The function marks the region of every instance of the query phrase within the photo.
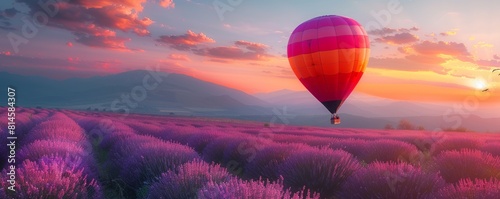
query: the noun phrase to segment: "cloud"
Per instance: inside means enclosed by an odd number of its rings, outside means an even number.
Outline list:
[[[202,33],[196,33],[190,30],[188,30],[186,34],[180,35],[164,35],[159,37],[156,41],[162,45],[166,45],[171,48],[183,51],[190,51],[199,56],[209,57],[211,61],[225,63],[229,60],[266,60],[274,56],[271,55],[267,52],[268,46],[264,44],[240,40],[234,42],[233,45],[227,46],[218,46],[214,47],[202,46],[199,44],[211,43],[215,43],[215,40]]]
[[[266,60],[274,56],[267,53],[268,46],[264,45],[265,44],[256,43],[245,41],[240,40],[235,42],[233,46],[228,46],[212,47],[193,49],[193,52],[197,55],[204,56],[212,58],[221,59],[244,60]]]
[[[463,43],[451,42],[447,42],[441,41],[437,42],[429,41],[424,41],[419,43],[418,43],[411,46],[412,49],[416,52],[425,55],[437,55],[442,54],[449,55],[457,57],[461,57],[470,56],[470,54],[467,49],[465,45]]]
[[[0,19],[6,19],[14,17],[18,12],[15,8],[10,8],[2,10],[0,12]]]
[[[411,43],[419,41],[419,38],[416,36],[412,34],[407,32],[402,32],[404,33],[398,33],[394,35],[383,36],[379,38],[376,38],[375,41],[378,42],[390,44],[404,44]]]
[[[49,5],[57,7],[58,13],[49,19],[48,26],[54,27],[70,31],[76,36],[76,41],[88,46],[95,47],[117,49],[126,49],[125,42],[131,40],[126,38],[116,36],[116,31],[131,32],[139,36],[146,36],[150,35],[148,28],[154,21],[146,17],[139,17],[139,13],[143,10],[143,5],[147,0],[104,0],[100,1],[88,0],[77,0],[73,1],[54,1],[56,4]],[[18,2],[23,3],[30,9],[30,14],[32,15],[38,12],[47,13],[38,3],[38,1],[26,0],[18,0]],[[103,42],[100,44],[95,42]]]
[[[91,61],[81,60],[77,57],[68,57],[63,59],[34,57],[30,56],[10,55],[0,54],[0,68],[4,71],[17,74],[42,76],[57,79],[64,79],[70,77],[90,77],[98,75],[104,75],[119,72],[123,72],[122,66],[123,64],[118,61]]]
[[[236,46],[244,47],[248,50],[258,52],[265,52],[267,50],[268,46],[264,44],[259,43],[255,43],[241,40],[237,41],[235,43]]]
[[[474,48],[492,48],[495,46],[492,44],[481,41],[473,45]]]
[[[458,29],[454,29],[444,32],[440,33],[441,36],[453,36],[457,34]]]
[[[191,68],[185,66],[177,62],[172,61],[168,60],[160,60],[158,64],[162,71],[169,73],[173,73],[184,74],[192,76],[195,76],[195,70]]]
[[[264,75],[280,78],[291,79],[295,79],[297,78],[291,69],[286,69],[281,67],[276,70],[262,70],[262,73],[266,74]]]
[[[73,43],[68,41],[66,44],[68,47],[73,47]]]
[[[475,61],[475,63],[481,66],[484,66],[482,67],[481,68],[481,69],[485,69],[489,70],[490,68],[488,67],[500,67],[500,60],[496,59],[492,59],[494,60],[479,60]]]
[[[82,44],[92,47],[96,47],[113,49],[124,50],[131,50],[133,49],[129,49],[125,46],[125,42],[130,40],[129,38],[112,36],[82,36],[78,38],[77,37],[76,41]]]
[[[377,36],[384,36],[396,33],[407,32],[417,31],[420,29],[417,27],[405,28],[401,28],[397,29],[393,28],[383,27],[385,28],[377,29],[370,30],[366,33]]]
[[[2,51],[1,53],[0,51],[0,55],[2,55],[9,56],[13,54],[9,51]]]
[[[215,40],[207,36],[203,33],[201,33],[201,32],[197,34],[190,30],[188,30],[186,34],[180,35],[163,35],[159,37],[156,41],[162,43],[160,44],[165,44],[172,48],[179,50],[188,50],[195,47],[200,44],[205,43],[215,43]]]
[[[433,62],[429,62],[425,63],[417,59],[420,57],[410,57],[408,58],[370,58],[368,67],[373,68],[387,69],[391,70],[410,71],[415,71],[413,72],[422,71],[431,71],[440,74],[446,75],[451,70],[446,69],[439,65]]]
[[[173,0],[160,0],[160,6],[164,7],[165,8],[174,8],[175,6],[175,2],[174,4]]]
[[[190,61],[189,57],[187,56],[189,55],[181,54],[177,54],[173,53],[175,54],[170,54],[169,57],[169,59],[173,60],[186,61]]]
[[[493,57],[495,59],[500,60],[500,56],[499,56],[495,54]]]

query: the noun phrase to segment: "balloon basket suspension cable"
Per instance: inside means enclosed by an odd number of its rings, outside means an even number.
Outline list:
[[[333,115],[332,113],[331,120],[331,124],[336,124],[334,125],[339,124],[340,124],[340,116],[339,118],[338,114],[334,113]]]

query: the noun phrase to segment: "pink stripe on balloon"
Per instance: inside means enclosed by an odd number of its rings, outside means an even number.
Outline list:
[[[289,40],[289,44],[293,43],[300,42],[304,40],[315,39],[319,38],[328,37],[347,35],[360,35],[367,36],[366,32],[363,31],[362,27],[358,26],[352,26],[342,25],[340,26],[327,26],[315,29],[310,29],[299,32],[294,32],[291,36]]]
[[[316,39],[303,41],[290,44],[287,46],[288,57],[291,57],[303,54],[313,53],[321,51],[325,51],[341,49],[360,48],[369,48],[368,36],[356,35],[343,35],[345,36],[327,37]],[[310,48],[317,46],[317,48],[312,49]]]

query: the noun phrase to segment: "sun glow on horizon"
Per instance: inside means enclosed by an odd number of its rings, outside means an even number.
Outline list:
[[[478,90],[482,90],[487,89],[487,83],[482,79],[476,79],[474,82],[474,88],[476,88]]]

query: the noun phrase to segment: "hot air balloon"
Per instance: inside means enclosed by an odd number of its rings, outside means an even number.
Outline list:
[[[337,113],[341,106],[351,93],[361,78],[368,62],[369,54],[369,39],[367,34],[363,27],[353,19],[346,17],[334,15],[327,15],[314,18],[304,22],[297,27],[292,33],[288,41],[287,52],[289,62],[294,73],[300,81],[312,95],[324,105],[332,115],[331,120],[332,124],[340,124],[340,119]]]

